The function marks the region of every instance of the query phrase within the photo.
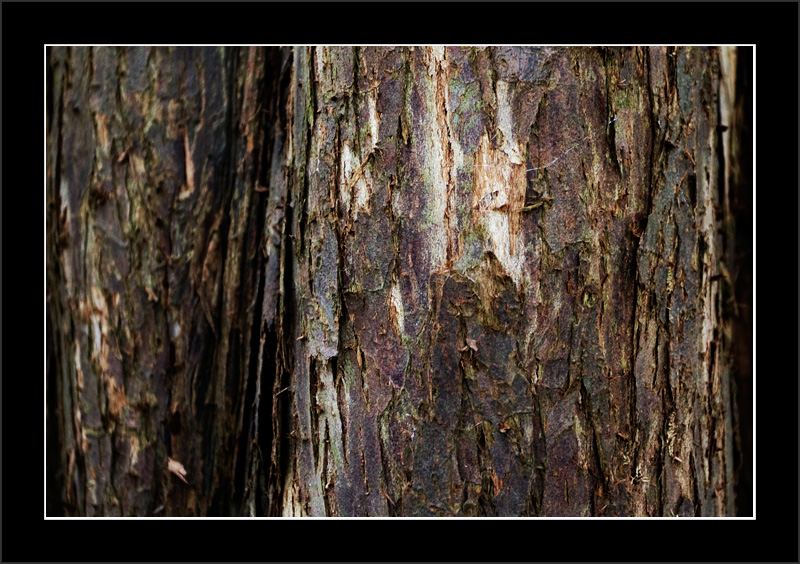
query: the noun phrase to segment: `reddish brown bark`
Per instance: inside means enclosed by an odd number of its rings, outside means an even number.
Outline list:
[[[272,515],[725,515],[733,513],[733,424],[729,369],[729,255],[734,236],[726,180],[731,157],[723,120],[733,106],[733,52],[712,48],[316,48],[287,49],[55,49],[51,55],[54,112],[49,136],[48,271],[53,350],[50,377],[61,481],[56,496],[69,514]],[[168,471],[169,458],[184,465],[187,484]]]

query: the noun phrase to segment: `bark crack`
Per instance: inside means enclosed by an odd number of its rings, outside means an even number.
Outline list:
[[[451,214],[456,213],[452,208],[455,194],[455,187],[453,181],[454,176],[452,170],[455,166],[453,159],[452,134],[448,109],[449,100],[447,83],[448,79],[447,72],[448,67],[447,54],[447,47],[443,47],[442,59],[437,66],[437,95],[440,105],[440,116],[444,123],[445,142],[443,146],[445,153],[442,168],[445,178],[447,201],[445,202],[444,219],[446,238],[446,267],[449,271],[452,267],[454,252],[454,239],[451,224]]]

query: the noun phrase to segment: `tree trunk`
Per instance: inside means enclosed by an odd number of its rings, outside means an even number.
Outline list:
[[[73,515],[392,515],[669,516],[734,514],[734,411],[731,396],[733,226],[728,185],[736,53],[733,48],[315,48],[54,48],[50,55],[51,89],[48,142],[48,392],[49,512]]]

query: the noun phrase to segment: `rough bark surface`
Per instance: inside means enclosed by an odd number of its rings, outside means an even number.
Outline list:
[[[715,48],[312,48],[53,49],[48,161],[48,380],[53,506],[75,515],[167,515],[582,516],[731,515],[734,510],[734,433],[729,374],[732,224],[728,190],[729,134],[723,130],[735,103],[735,51]]]
[[[164,514],[195,515],[230,512],[234,493],[241,488],[235,470],[244,464],[241,453],[247,446],[245,420],[251,409],[258,317],[253,307],[264,276],[260,248],[266,194],[258,188],[264,182],[265,50],[57,48],[50,54],[53,77],[53,106],[50,114],[48,216],[50,315],[56,338],[54,386],[59,390],[55,411],[60,433],[60,467],[64,473],[61,496],[68,513],[91,515],[146,515],[161,507]],[[166,471],[170,458],[184,465],[189,487],[179,487]]]

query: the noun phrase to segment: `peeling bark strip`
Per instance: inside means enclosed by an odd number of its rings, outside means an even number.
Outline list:
[[[730,515],[734,510],[732,412],[728,364],[731,312],[724,265],[734,245],[726,187],[728,138],[721,121],[733,103],[734,52],[710,48],[313,48],[54,48],[50,54],[52,100],[48,144],[48,312],[53,334],[48,375],[59,507],[67,515],[171,515],[458,516]]]

